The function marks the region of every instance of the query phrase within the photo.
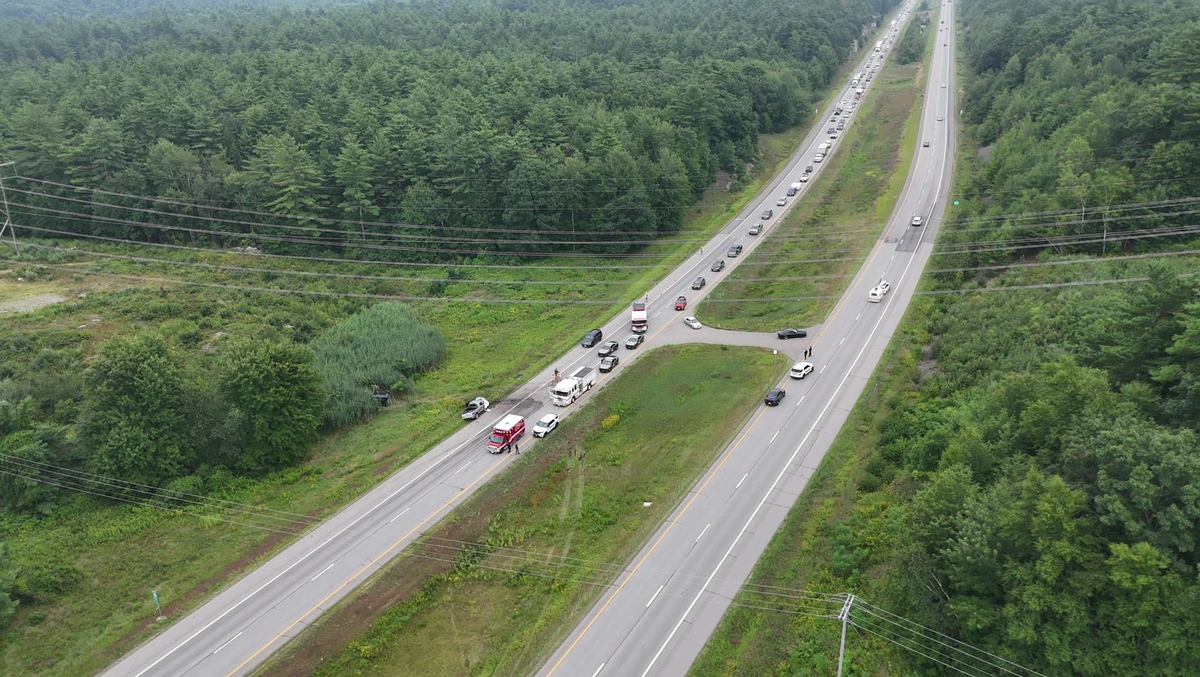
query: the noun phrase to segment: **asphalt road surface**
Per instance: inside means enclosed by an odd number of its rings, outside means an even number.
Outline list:
[[[596,350],[576,347],[491,409],[482,419],[470,424],[295,541],[291,545],[111,666],[104,674],[109,677],[222,677],[247,674],[363,581],[509,463],[513,456],[487,454],[484,442],[493,424],[509,412],[526,416],[528,427],[545,413],[568,414],[589,396],[564,409],[549,402],[548,386],[555,367],[565,374],[580,366],[596,366]],[[619,373],[648,348],[680,341],[683,312],[673,311],[674,298],[684,293],[694,305],[764,238],[747,234],[751,223],[765,223],[768,233],[790,207],[777,207],[776,201],[812,159],[819,143],[828,142],[825,132],[832,109],[815,126],[786,167],[748,206],[695,254],[644,295],[650,303],[648,340],[639,350],[620,349]],[[789,399],[762,424],[758,415],[745,448],[737,457],[736,467],[752,468],[756,462],[743,460],[740,454],[757,447],[763,464],[787,451],[761,445],[759,438],[767,427],[783,425],[808,386],[819,386],[824,397],[850,362],[826,338],[816,354],[828,353],[827,372],[790,391]],[[858,302],[866,296],[860,279],[853,288],[852,311],[842,309],[836,318],[836,336],[849,335],[865,341],[867,330],[845,319],[863,310],[869,318],[899,316],[916,272],[902,279],[898,269],[873,255],[869,279],[894,269],[901,284],[888,303],[863,309]],[[568,660],[592,667],[584,671],[559,669],[559,675],[590,674],[613,653],[635,664],[653,655],[653,644],[662,633],[645,635],[636,647],[594,642],[598,634],[590,633]],[[623,341],[630,334],[627,310],[602,326],[604,337]],[[737,242],[747,249],[740,258],[727,258],[728,266],[723,273],[710,273],[710,265]],[[699,571],[716,564],[720,558],[687,559],[687,569]],[[689,511],[688,524],[711,511],[708,500]],[[935,166],[933,153],[922,153],[921,172]],[[872,346],[880,350],[887,343],[885,334],[873,334]],[[703,276],[708,284],[700,291],[690,290],[693,279]],[[853,100],[853,89],[847,85],[834,100]],[[935,149],[939,165],[949,144],[941,140]],[[903,209],[916,208],[916,195],[904,198]],[[724,461],[715,471],[723,483],[728,463]],[[723,526],[712,534],[713,540],[731,535]],[[745,486],[764,490],[756,469],[755,480]],[[537,444],[529,435],[520,446],[523,451]],[[708,632],[679,635],[701,641]],[[746,341],[753,345],[763,344],[761,333]],[[762,210],[775,210],[771,219],[760,219]],[[742,569],[727,567],[718,572],[723,576]],[[791,480],[780,489],[799,491]],[[933,203],[932,196],[919,200],[926,208]],[[785,347],[799,352],[802,340]],[[626,591],[642,588],[640,579]],[[847,409],[854,401],[841,395]],[[874,351],[861,363],[878,358]],[[671,595],[688,593],[671,587]],[[870,374],[858,366],[853,373]]]
[[[825,324],[813,334],[815,372],[801,380],[782,379],[787,395],[778,407],[762,407],[649,541],[538,673],[541,677],[560,676],[679,677],[686,674],[769,542],[830,447],[881,358],[908,305],[931,248],[950,182],[954,141],[954,46],[950,5],[943,7],[927,87],[916,155],[905,188],[883,236]],[[883,278],[893,285],[881,303],[868,303],[868,290]],[[912,215],[921,215],[926,225],[911,228]],[[672,337],[689,330],[671,328]]]

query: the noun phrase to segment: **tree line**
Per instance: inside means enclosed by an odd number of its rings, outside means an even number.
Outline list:
[[[499,241],[482,247],[499,250],[547,249],[539,240],[573,238],[610,243],[677,232],[686,210],[723,170],[737,180],[756,156],[758,135],[798,125],[865,31],[895,0],[818,1],[796,5],[769,0],[648,0],[599,6],[591,3],[385,2],[340,9],[214,9],[206,14],[119,20],[94,17],[52,26],[10,19],[1,35],[0,150],[27,177],[121,193],[282,214],[298,231],[325,234],[332,250],[358,233],[392,232],[383,222],[483,231]],[[197,234],[152,232],[130,225],[81,220],[26,209],[25,222],[61,230],[173,241],[205,239]],[[71,203],[74,212],[193,224],[185,217],[149,216]],[[320,218],[340,218],[359,225],[320,232]],[[62,209],[62,201],[25,195],[18,202]],[[108,196],[101,200],[122,206],[147,206],[145,201]]]
[[[914,391],[896,397],[858,482],[859,504],[834,540],[836,574],[861,584],[873,566],[887,571],[874,589],[891,609],[932,629],[1049,675],[1191,675],[1200,661],[1200,420],[1200,298],[1192,262],[1133,261],[1119,275],[1147,276],[1150,282],[1102,287],[936,297],[926,322],[929,342]],[[968,131],[986,152],[965,164],[963,215],[996,219],[948,224],[944,239],[1003,239],[1099,232],[1102,222],[1080,223],[1080,213],[1112,204],[1191,197],[1199,190],[1194,126],[1185,111],[1194,104],[1194,44],[1200,3],[1146,0],[1124,3],[1027,0],[962,0],[960,18],[966,25],[964,59],[973,71],[966,81],[965,117]],[[1195,235],[1108,247],[1153,252],[1194,242]],[[975,271],[940,276],[995,284],[1001,275],[1019,285],[1022,272]],[[1129,226],[1113,221],[1112,231],[1170,225],[1165,216]],[[1030,254],[1014,249],[972,256],[1010,261]],[[1065,251],[1102,254],[1100,243]],[[915,666],[935,672],[940,667],[916,656]],[[1059,252],[1047,244],[1042,259]]]
[[[1042,239],[1044,249],[1092,253],[1153,248],[1161,241],[1179,242],[1187,239],[1109,241],[1110,236],[1153,227],[1187,227],[1193,219],[1185,214],[1158,216],[1145,211],[1115,213],[1116,206],[1179,199],[1200,194],[1200,156],[1194,112],[1200,104],[1200,68],[1194,46],[1200,38],[1200,5],[1192,1],[1083,2],[1078,0],[1019,0],[1003,3],[967,0],[959,5],[964,62],[974,71],[964,86],[963,117],[984,154],[979,177],[966,186],[958,216],[988,220],[989,232],[948,233],[947,242],[965,239],[992,241]],[[999,244],[993,251],[959,258],[956,264],[973,265],[1037,253],[1035,249],[1014,250]],[[1056,243],[1069,236],[1096,241],[1063,249]],[[1009,219],[1009,214],[1045,214],[1044,218]]]

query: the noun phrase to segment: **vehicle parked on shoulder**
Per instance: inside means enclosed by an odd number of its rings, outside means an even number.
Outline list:
[[[617,351],[620,344],[614,340],[610,340],[601,345],[600,349],[598,351],[598,356],[603,357],[609,356]]]
[[[784,340],[796,338],[805,338],[807,334],[806,330],[791,328],[785,329],[777,332],[777,337]]]
[[[789,371],[789,377],[796,379],[804,379],[807,374],[814,372],[814,366],[812,363],[804,361],[795,363],[793,367]]]
[[[603,358],[600,362],[598,368],[600,373],[610,373],[619,363],[619,357],[614,355]]]
[[[465,404],[461,416],[462,420],[474,420],[478,418],[490,408],[490,403],[484,397],[477,397]]]
[[[559,422],[559,417],[555,414],[546,414],[532,427],[532,434],[536,437],[543,438],[551,431],[556,428]]]
[[[770,390],[764,399],[764,404],[768,406],[777,406],[784,398],[786,394],[785,390],[781,388],[777,388]]]
[[[493,428],[493,433],[488,437],[487,448],[490,454],[498,454],[510,451],[515,447],[525,432],[525,419],[518,415],[511,414],[506,416]]]

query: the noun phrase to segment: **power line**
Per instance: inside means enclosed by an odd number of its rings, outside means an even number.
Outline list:
[[[418,283],[438,282],[476,284],[548,285],[559,286],[568,286],[629,285],[630,281],[620,280],[571,280],[485,279],[465,278],[461,279],[372,275],[310,271],[302,271],[279,268],[257,268],[187,261],[177,261],[85,250],[75,250],[57,246],[26,242],[26,246],[66,253],[153,264],[201,268],[226,272],[251,273],[341,279],[368,280],[386,282],[409,282]]]
[[[162,285],[181,285],[267,293],[382,300],[403,301],[422,301],[452,303],[508,304],[608,305],[624,302],[618,299],[608,300],[470,298],[377,294],[354,292],[337,292],[333,291],[262,287],[249,285],[226,284],[167,278],[160,278],[108,272],[89,269],[81,269],[40,263],[35,265],[41,268],[76,274],[93,275],[146,282]]]
[[[308,229],[362,238],[404,239],[416,241],[433,241],[457,243],[499,243],[503,244],[526,243],[569,245],[591,245],[598,243],[593,240],[583,240],[577,241],[468,238],[418,234],[322,228],[306,224],[314,219],[304,217],[304,224],[291,225],[256,221],[233,220],[193,214],[180,214],[130,206],[95,202],[11,188],[13,192],[112,210],[122,210],[157,216],[249,227],[291,230]],[[553,236],[567,234],[560,230],[528,230],[522,231],[494,228],[473,228],[463,227],[454,229],[475,232],[507,232]],[[708,241],[703,238],[662,238],[656,239],[598,241],[602,244],[650,244],[666,242]],[[52,211],[49,207],[24,203],[12,203],[26,208]],[[91,219],[94,215],[63,210],[62,213]],[[644,231],[623,231],[644,237],[652,233]],[[416,228],[402,224],[389,224],[393,228]],[[612,235],[611,230],[594,234],[602,236]],[[583,231],[579,234],[590,234],[592,231]]]
[[[387,245],[364,242],[325,240],[318,238],[247,232],[231,232],[172,225],[150,223],[97,215],[83,216],[73,212],[23,204],[24,208],[84,218],[95,221],[119,224],[144,229],[162,230],[214,236],[223,239],[251,239],[338,249],[358,249],[415,253],[436,253],[483,256],[538,257],[558,257],[569,256],[561,252],[547,252],[465,249]],[[588,252],[575,255],[579,257],[612,258],[659,258],[661,254],[645,253],[610,253]],[[620,246],[624,243],[599,241],[584,244],[591,246]],[[22,228],[39,229],[21,223]]]
[[[915,627],[926,636],[940,637],[943,641],[938,642],[957,651],[968,653],[962,649],[955,647],[964,646],[975,652],[981,653],[995,661],[988,661],[999,666],[996,661],[1027,673],[1031,673],[1040,677],[1046,677],[1040,673],[1019,665],[1011,660],[985,650],[974,647],[962,641],[865,601],[858,598],[858,605],[863,612],[899,626],[901,621]],[[1010,671],[1006,668],[1002,668],[1014,675],[1020,673]]]
[[[522,265],[415,262],[384,260],[356,259],[277,254],[266,252],[259,252],[252,254],[209,247],[193,247],[168,243],[134,240],[30,226],[21,226],[34,231],[51,234],[71,239],[85,239],[144,247],[151,247],[211,254],[242,255],[251,255],[258,258],[365,265],[404,267],[469,268],[494,269],[559,270],[647,270],[662,267],[665,263],[645,265],[620,265],[566,266],[531,264]]]
[[[1046,677],[1041,673],[876,606],[855,595],[816,592],[750,583],[741,587],[739,596],[751,595],[763,598],[758,605],[724,595],[715,589],[709,592],[726,600],[732,607],[821,618],[838,619],[837,608],[849,601],[848,623],[859,629],[955,671],[973,676],[1004,674],[1016,677]],[[111,500],[292,536],[320,521],[294,513],[264,509],[245,504],[181,492],[158,493],[166,491],[155,487],[106,477],[0,453],[0,460],[16,465],[18,469],[40,473],[32,475],[0,466],[0,473]],[[629,572],[625,565],[452,539],[431,535],[418,539],[405,551],[408,556],[459,566],[611,588],[617,576]],[[198,506],[253,517],[283,518],[282,524],[259,524],[244,522],[224,515],[193,512]],[[565,568],[583,576],[563,576],[560,572]],[[182,502],[182,506],[165,505],[166,499]],[[535,568],[553,568],[555,572],[545,573]],[[44,477],[41,473],[52,474],[56,479]],[[786,606],[769,605],[772,600]],[[115,492],[131,492],[132,497]]]

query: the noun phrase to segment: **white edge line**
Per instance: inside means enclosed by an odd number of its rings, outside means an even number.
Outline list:
[[[473,441],[474,435],[470,435],[468,439],[452,450],[448,452],[432,464],[333,535],[318,545],[261,586],[244,597],[194,633],[174,646],[168,651],[132,677],[140,677],[185,645],[206,631],[223,618],[311,556],[386,503],[437,467],[448,458]],[[505,415],[513,411],[539,390],[535,388],[532,392],[507,411]],[[568,368],[573,367],[590,354],[590,349],[570,364]],[[705,260],[702,255],[689,271],[693,270]],[[796,166],[802,164],[802,153],[795,156]],[[503,417],[503,415],[493,421],[493,425]],[[726,240],[733,233],[726,233]],[[603,663],[595,674],[603,668]],[[132,657],[136,653],[132,653],[127,656]],[[815,141],[819,134],[812,139]],[[788,183],[785,176],[784,183]]]
[[[836,389],[808,432],[801,441],[740,531],[724,555],[700,589],[681,617],[650,661],[641,677],[646,677],[704,593],[744,534],[782,478],[830,407],[845,384],[873,338],[886,313],[881,313],[870,334]],[[909,259],[897,285],[903,282],[916,256]],[[925,232],[923,229],[917,244],[918,251]]]

